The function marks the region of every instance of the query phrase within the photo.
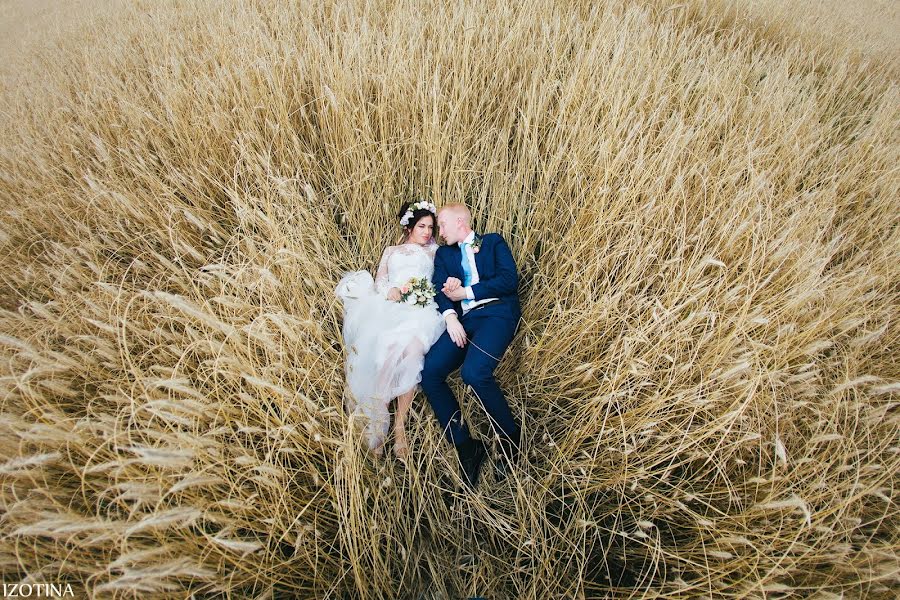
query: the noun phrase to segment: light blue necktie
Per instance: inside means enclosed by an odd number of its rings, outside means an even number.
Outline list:
[[[464,279],[463,286],[468,287],[471,283],[472,276],[471,272],[471,268],[466,250],[467,242],[461,242],[460,247],[462,256],[461,259],[461,263],[464,274]],[[466,298],[461,301],[461,305],[467,310],[472,302]]]

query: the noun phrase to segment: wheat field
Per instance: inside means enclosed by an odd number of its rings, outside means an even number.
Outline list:
[[[185,1],[79,3],[77,25],[30,34],[3,71],[0,159],[0,567],[3,583],[69,583],[79,596],[103,598],[788,598],[891,598],[900,582],[898,496],[900,457],[900,96],[895,7],[886,3],[844,5],[830,21],[809,1],[778,11],[773,2],[498,0],[494,1]],[[411,466],[367,453],[357,426],[343,411],[342,307],[332,290],[344,271],[375,268],[384,246],[397,243],[400,202],[418,196],[469,203],[477,231],[498,231],[508,240],[519,268],[523,320],[496,374],[522,426],[527,458],[511,479],[499,485],[487,468],[476,494],[461,493],[458,466],[421,392],[409,418]],[[487,417],[456,375],[451,381],[475,430],[486,439]],[[4,20],[24,14],[6,2]]]

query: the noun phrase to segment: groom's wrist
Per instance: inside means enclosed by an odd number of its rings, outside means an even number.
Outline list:
[[[458,315],[454,309],[450,309],[446,310],[442,313],[444,317],[445,321],[449,321],[451,318],[458,319]]]

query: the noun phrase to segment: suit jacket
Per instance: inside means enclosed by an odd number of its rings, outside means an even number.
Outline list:
[[[495,297],[501,300],[478,309],[478,313],[484,316],[489,315],[518,321],[521,315],[520,303],[518,296],[518,275],[514,259],[508,245],[499,233],[489,233],[480,236],[482,243],[478,253],[474,254],[476,266],[479,276],[479,282],[471,286],[475,301]],[[461,318],[463,313],[460,301],[452,301],[440,290],[448,277],[456,277],[465,282],[462,266],[462,252],[459,244],[440,246],[435,255],[432,281],[437,291],[435,298],[440,313],[453,308]]]

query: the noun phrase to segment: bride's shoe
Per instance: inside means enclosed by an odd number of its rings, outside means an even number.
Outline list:
[[[395,439],[394,448],[394,453],[397,459],[401,461],[404,465],[407,464],[408,457],[409,451],[408,444],[405,433],[404,434],[401,441],[399,437]]]

